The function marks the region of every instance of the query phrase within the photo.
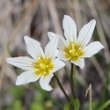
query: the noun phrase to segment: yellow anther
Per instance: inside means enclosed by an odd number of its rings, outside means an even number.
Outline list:
[[[54,68],[51,58],[39,57],[36,62],[33,63],[33,65],[35,72],[36,75],[44,75],[44,76],[48,75],[53,68]]]
[[[78,58],[82,56],[84,53],[80,45],[76,43],[72,42],[71,42],[67,45],[68,46],[64,48],[65,53],[65,57],[70,59],[74,61],[78,60]]]

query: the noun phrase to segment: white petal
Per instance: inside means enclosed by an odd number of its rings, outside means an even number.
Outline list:
[[[49,32],[47,33],[50,40],[51,40],[56,37],[56,34],[52,32]]]
[[[35,75],[33,71],[34,70],[30,70],[22,73],[17,77],[16,84],[17,85],[27,84],[28,83],[37,81],[40,77],[40,76]]]
[[[65,39],[61,36],[57,34],[50,32],[48,32],[49,39],[51,40],[56,37],[58,36],[59,40],[58,38],[58,48],[60,49],[64,49],[64,46],[65,48],[67,44]]]
[[[96,23],[96,21],[94,19],[92,20],[87,24],[86,23],[80,31],[78,37],[78,42],[84,47],[88,44],[92,36]]]
[[[40,84],[42,88],[43,89],[49,91],[53,90],[52,89],[52,88],[49,84],[50,81],[53,76],[53,74],[51,73],[47,76],[41,76],[40,80]]]
[[[53,61],[54,69],[52,72],[56,72],[57,71],[65,66],[65,63],[64,63],[60,60],[57,58]]]
[[[105,47],[100,43],[101,42],[96,41],[94,42],[93,42],[88,45],[83,49],[84,53],[84,56],[82,57],[90,57],[98,52]]]
[[[85,65],[84,58],[80,58],[76,61],[70,61],[77,66],[78,66],[82,69],[83,69]]]
[[[67,45],[67,41],[61,36],[60,35],[58,43],[58,47],[60,50],[64,50],[64,49]]]
[[[39,42],[27,36],[24,37],[24,38],[27,48],[28,53],[35,59],[37,59],[37,57],[42,56],[44,56],[44,54]]]
[[[48,36],[50,40],[51,40],[58,36],[59,39],[60,36],[52,32],[48,32]],[[58,54],[58,50],[59,52],[58,48],[56,51],[56,55],[55,56],[59,55]]]
[[[68,15],[64,15],[63,24],[64,34],[67,40],[68,39],[70,41],[76,41],[77,37],[76,39],[77,33],[77,29],[75,21],[69,16]]]
[[[16,57],[12,58],[8,58],[6,59],[7,63],[8,63],[19,68],[26,70],[28,70],[32,68],[32,63],[34,60],[28,57]]]
[[[58,41],[58,36],[57,36],[53,38],[52,38],[45,48],[45,56],[50,58],[54,59],[58,53],[57,47]]]
[[[64,51],[60,50],[62,51],[58,51],[58,53],[57,57],[60,59],[64,61],[68,61],[69,59],[66,58],[65,55]]]

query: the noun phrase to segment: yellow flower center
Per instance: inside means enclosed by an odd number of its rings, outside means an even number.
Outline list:
[[[37,61],[33,63],[33,65],[35,72],[36,75],[40,75],[47,76],[54,67],[54,66],[52,62],[51,58],[46,58],[41,56],[41,57],[38,58]]]
[[[74,61],[78,60],[78,58],[82,56],[84,53],[81,46],[79,44],[72,42],[71,42],[67,45],[68,46],[64,48],[65,56],[65,57],[70,59]]]

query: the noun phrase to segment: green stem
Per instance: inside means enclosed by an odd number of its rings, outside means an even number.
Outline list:
[[[90,104],[90,110],[93,110],[92,101],[92,85],[90,85],[90,92],[89,96],[90,100],[89,98]]]
[[[71,70],[70,77],[71,89],[73,97],[74,99],[75,97],[74,84],[74,81],[75,69],[76,68],[71,62]]]
[[[68,101],[70,102],[70,98],[69,97],[65,91],[62,85],[59,80],[59,79],[55,73],[54,76],[61,90],[65,96]]]

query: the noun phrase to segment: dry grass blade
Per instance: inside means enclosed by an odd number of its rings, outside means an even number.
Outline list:
[[[16,43],[15,40],[20,37],[22,32],[28,33],[27,32],[29,33],[29,27],[31,23],[33,17],[37,7],[39,3],[39,1],[33,0],[34,1],[30,3],[29,1],[26,2],[23,7],[24,8],[26,12],[24,14],[20,19],[15,25],[13,28],[13,31],[10,36],[12,37],[9,39],[9,49],[12,50],[15,46]]]
[[[90,84],[86,92],[85,96],[87,97],[88,94],[89,96],[89,98],[90,110],[93,110],[92,101],[92,85]]]
[[[79,28],[81,28],[82,24],[82,20],[81,11],[80,12],[81,8],[80,5],[79,0],[73,0],[73,4],[72,2],[75,12],[74,10],[75,14],[76,21],[77,23]]]
[[[106,62],[109,63],[110,61],[110,54],[108,46],[104,32],[102,27],[101,22],[96,10],[94,1],[92,0],[91,1],[90,3],[88,0],[87,1],[88,5],[90,9],[92,16],[94,16],[97,21],[97,25],[96,26],[98,31],[99,37],[101,41],[105,48],[104,50]]]
[[[93,57],[92,56],[91,61],[95,67],[102,81],[103,81],[104,76],[104,72],[98,61],[97,61],[95,57]]]
[[[15,81],[16,77],[16,74],[14,72],[12,67],[7,65],[6,65],[5,61],[6,62],[5,58],[8,57],[8,53],[9,55],[7,48],[8,46],[8,49],[12,51],[15,47],[16,43],[15,41],[20,38],[22,32],[25,33],[23,32],[27,33],[29,31],[29,27],[31,22],[36,9],[39,3],[39,1],[34,0],[30,1],[26,1],[23,6],[22,11],[24,10],[25,11],[24,15],[19,18],[20,20],[17,21],[17,24],[16,22],[12,29],[9,29],[13,31],[12,32],[10,35],[7,30],[6,32],[4,31],[3,30],[0,34],[2,36],[2,40],[1,42],[3,43],[1,49],[2,47],[2,54],[0,56],[1,63],[0,67],[1,65],[0,78],[0,89],[1,87],[3,82],[4,76],[8,77],[13,81]],[[7,28],[5,22],[2,22],[2,24],[0,28],[0,29],[5,28]],[[8,17],[11,13],[11,9],[8,11],[6,11],[5,16],[7,16]],[[11,19],[10,17],[10,19],[9,22]],[[8,69],[8,73],[7,71]],[[4,13],[4,10],[3,11]],[[11,22],[10,23],[11,25]]]
[[[43,0],[43,2],[40,2],[41,6],[41,10],[42,14],[41,12],[42,16],[42,31],[41,44],[43,44],[43,46],[46,45],[48,39],[47,38],[47,33],[49,29],[49,23],[48,10],[48,6],[47,2],[48,4],[47,0]]]
[[[53,0],[48,0],[48,7],[50,14],[53,24],[55,31],[56,32],[60,34],[62,34],[62,33],[59,20],[58,13],[56,7],[56,2]]]

